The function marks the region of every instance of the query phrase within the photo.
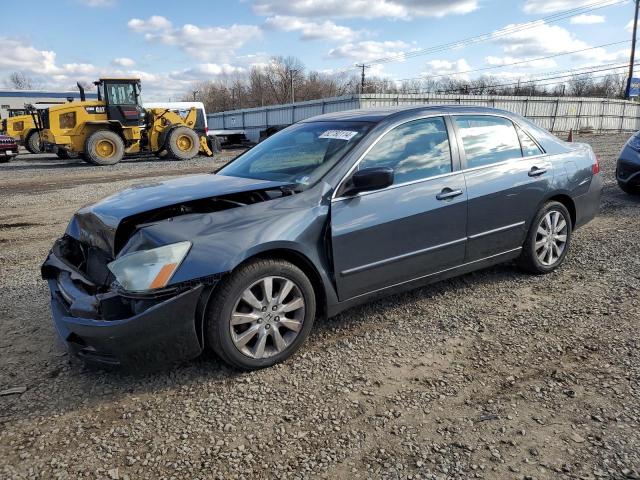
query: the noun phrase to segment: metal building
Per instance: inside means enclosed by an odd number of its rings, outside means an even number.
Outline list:
[[[45,103],[54,102],[66,102],[69,97],[79,101],[80,96],[78,91],[69,91],[57,92],[37,90],[0,90],[0,118],[8,118],[8,109],[23,109],[25,104]],[[97,93],[87,93],[85,97],[89,100],[97,99]]]
[[[289,104],[221,112],[208,115],[208,129],[219,130],[244,130],[248,138],[258,142],[260,131],[272,126],[288,125],[307,118],[325,113],[355,109],[377,108],[426,104],[438,105],[449,104],[483,106],[508,110],[531,119],[542,127],[554,132],[564,132],[586,128],[596,131],[633,131],[640,130],[640,104],[624,100],[584,97],[538,97],[440,94],[364,94],[329,98]]]

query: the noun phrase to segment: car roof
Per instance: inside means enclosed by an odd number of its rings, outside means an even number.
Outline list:
[[[434,114],[496,114],[512,116],[514,115],[509,111],[485,107],[450,105],[415,105],[407,107],[396,107],[350,110],[325,114],[309,118],[303,121],[307,123],[311,122],[328,121],[358,121],[374,123],[378,123],[384,120],[406,116],[410,116],[417,113]]]

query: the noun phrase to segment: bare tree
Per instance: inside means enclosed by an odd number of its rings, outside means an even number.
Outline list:
[[[585,96],[589,94],[589,92],[593,90],[594,86],[594,81],[592,75],[588,74],[582,75],[575,75],[568,81],[569,93],[574,96]]]
[[[360,78],[356,70],[327,73],[314,71],[306,72],[301,61],[294,57],[273,57],[267,66],[252,68],[248,73],[220,76],[214,81],[205,81],[192,84],[184,96],[185,101],[190,101],[194,91],[198,91],[198,100],[203,101],[208,112],[214,112],[289,103],[291,99],[291,83],[295,90],[295,101],[304,101],[360,93]],[[483,76],[472,80],[462,79],[456,76],[397,81],[384,77],[367,77],[364,93],[403,94],[418,94],[445,93],[477,95],[488,95],[557,96],[566,94],[571,95],[623,98],[626,79],[625,75],[609,75],[598,81],[589,75],[576,75],[569,82],[550,85],[529,80],[511,81],[505,83],[504,79],[488,76]]]
[[[35,81],[29,76],[26,73],[17,71],[10,74],[9,79],[10,84],[14,89],[23,90],[28,90],[36,88],[35,85]]]

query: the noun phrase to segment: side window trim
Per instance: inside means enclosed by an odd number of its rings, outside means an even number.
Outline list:
[[[457,142],[461,164],[461,169],[463,172],[479,170],[505,164],[510,162],[522,160],[526,158],[535,158],[533,157],[524,157],[521,141],[516,128],[523,128],[512,119],[506,116],[489,113],[475,113],[471,114],[451,114],[451,124],[456,134]],[[509,121],[513,125],[520,147],[521,156],[512,158],[491,164],[474,167],[469,167],[466,154],[462,140],[462,136],[456,121],[455,120],[456,117],[464,117],[466,116],[483,116],[504,119]],[[541,151],[545,152],[542,148]]]
[[[538,141],[524,128],[519,124],[514,121],[514,125],[515,125],[522,151],[523,159],[534,158],[542,156],[547,155],[546,151],[542,147]],[[537,155],[525,156],[524,147],[522,143],[522,140],[519,133],[520,131],[530,139],[537,147],[541,153]]]
[[[384,130],[372,144],[368,146],[347,171],[338,183],[332,195],[331,201],[341,201],[353,197],[344,197],[341,193],[350,177],[359,169],[359,165],[382,138],[396,128],[411,122],[433,118],[443,118],[449,141],[452,171],[439,175],[392,185],[384,189],[368,192],[359,193],[357,196],[364,196],[370,194],[393,189],[405,186],[424,182],[455,175],[462,172],[462,151],[460,150],[455,129],[454,122],[450,119],[451,115],[447,113],[436,113],[404,120],[394,123]]]

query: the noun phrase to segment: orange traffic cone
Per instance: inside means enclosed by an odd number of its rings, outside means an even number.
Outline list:
[[[567,142],[573,142],[573,129],[570,129],[569,135],[567,139]]]

